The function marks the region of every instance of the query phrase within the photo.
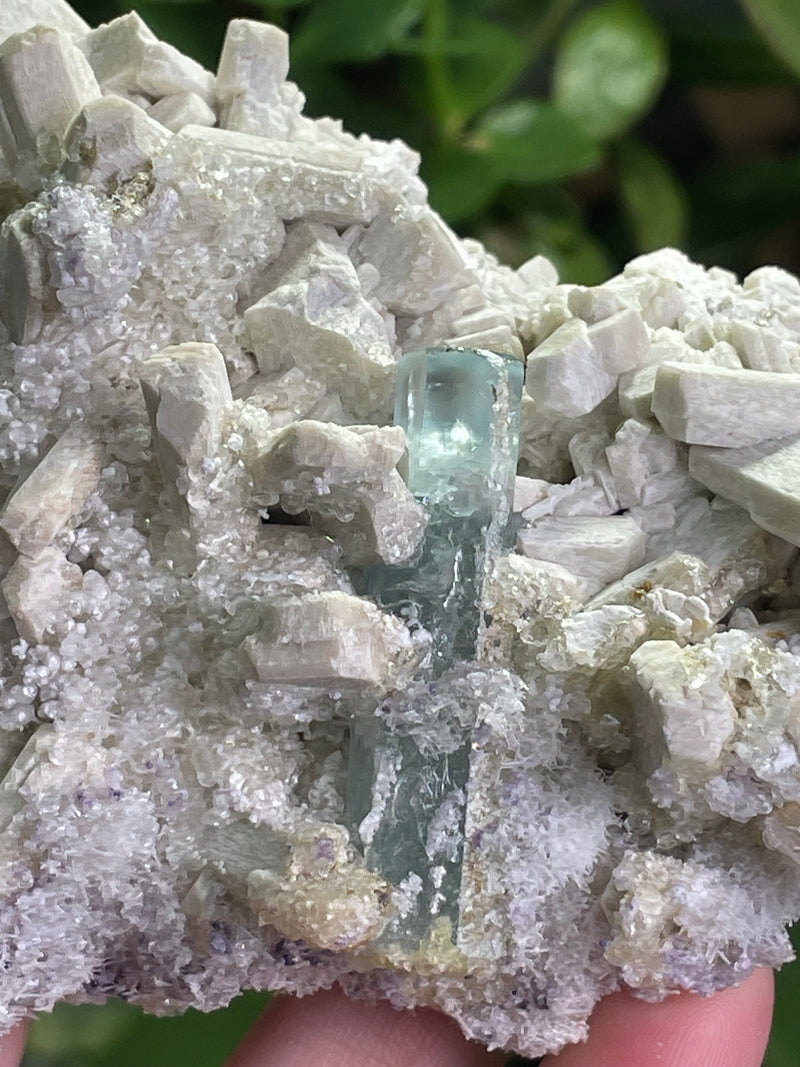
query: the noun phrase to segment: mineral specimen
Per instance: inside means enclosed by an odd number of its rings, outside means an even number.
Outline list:
[[[709,993],[792,957],[785,924],[800,914],[800,511],[800,282],[774,267],[738,279],[667,249],[638,258],[603,286],[561,285],[546,259],[506,269],[475,241],[458,239],[430,207],[410,148],[347,134],[336,121],[305,117],[281,30],[241,20],[232,22],[216,76],[163,43],[133,13],[91,31],[62,0],[3,0],[0,22],[0,842],[1,1027],[56,1002],[124,997],[160,1014],[222,1005],[247,986],[305,993],[338,982],[351,994],[443,1009],[480,1042],[536,1055],[582,1038],[597,998],[625,984],[650,999],[684,988]]]

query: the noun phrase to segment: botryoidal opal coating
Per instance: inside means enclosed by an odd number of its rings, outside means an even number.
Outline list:
[[[682,988],[709,993],[792,957],[785,927],[800,911],[800,282],[768,266],[741,280],[668,249],[641,257],[600,287],[564,285],[541,256],[511,271],[472,240],[459,240],[431,209],[410,148],[349,135],[334,120],[306,118],[280,29],[240,19],[231,23],[216,75],[159,41],[135,13],[92,30],[61,0],[4,0],[0,14],[0,818],[0,1025],[55,1004],[124,997],[157,1014],[218,1007],[248,987],[308,992],[339,982],[349,994],[441,1008],[480,1042],[536,1055],[582,1038],[597,998],[624,985],[654,1000]]]

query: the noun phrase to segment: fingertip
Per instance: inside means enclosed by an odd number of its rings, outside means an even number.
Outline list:
[[[427,1009],[412,1011],[397,1010],[384,1001],[373,1004],[350,999],[337,988],[300,999],[287,996],[276,997],[236,1051],[225,1067],[353,1067],[406,1067],[410,1064],[420,1067],[501,1067],[506,1057],[502,1054],[490,1054],[481,1046],[465,1038],[454,1021],[435,1011]]]
[[[19,1067],[23,1056],[29,1027],[28,1022],[17,1024],[10,1032],[0,1037],[0,1067]]]
[[[559,1055],[546,1058],[541,1067],[647,1067],[655,1063],[668,1067],[760,1067],[769,1037],[774,993],[773,974],[768,970],[758,970],[740,985],[706,997],[684,992],[659,1003],[644,1002],[626,993],[615,994],[600,1003],[592,1016],[589,1038],[585,1044],[566,1047]]]

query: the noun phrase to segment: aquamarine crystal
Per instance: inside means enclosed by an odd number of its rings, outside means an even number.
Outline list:
[[[472,660],[479,627],[483,579],[488,560],[506,546],[519,440],[519,419],[524,365],[512,357],[480,350],[431,348],[405,355],[398,369],[394,422],[405,429],[407,440],[406,482],[426,508],[430,517],[426,536],[416,556],[407,565],[372,567],[363,573],[363,593],[427,630],[432,640],[431,670],[438,676],[457,659]]]
[[[372,567],[361,575],[362,592],[424,630],[430,640],[430,654],[413,690],[384,702],[373,719],[354,726],[350,755],[349,809],[354,824],[360,828],[367,865],[396,885],[410,879],[421,887],[415,912],[401,932],[419,939],[435,917],[442,916],[456,930],[472,718],[464,685],[463,663],[474,660],[481,626],[484,578],[489,561],[505,547],[517,459],[523,365],[512,357],[472,349],[430,349],[406,355],[399,367],[394,421],[405,428],[407,439],[407,485],[428,510],[429,525],[417,555],[407,565]]]
[[[490,508],[502,519],[508,512],[516,469],[519,434],[519,411],[523,380],[523,364],[514,357],[481,350],[430,348],[405,355],[398,369],[394,422],[405,429],[408,445],[407,484],[412,491],[433,506],[443,506],[454,515],[468,516]]]

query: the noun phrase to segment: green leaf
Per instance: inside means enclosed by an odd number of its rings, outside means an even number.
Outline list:
[[[523,44],[508,30],[492,22],[475,20],[464,24],[458,30],[461,39],[472,46],[472,51],[461,57],[455,57],[450,67],[450,75],[455,101],[454,109],[459,123],[464,125],[483,109],[496,101],[498,97],[515,83],[526,67],[527,53]]]
[[[580,213],[566,212],[556,203],[540,205],[515,218],[513,222],[489,224],[478,234],[489,250],[495,253],[504,262],[516,267],[534,255],[544,255],[554,263],[562,281],[593,285],[606,281],[614,270],[605,248],[585,228]]]
[[[54,1057],[68,1053],[89,1058],[100,1056],[119,1040],[126,1040],[136,1021],[136,1011],[122,1001],[110,1001],[104,1005],[85,1005],[78,1007],[58,1003],[51,1014],[43,1014],[36,1021],[30,1033],[26,1055]]]
[[[670,76],[686,86],[711,85],[725,87],[743,87],[767,85],[785,85],[791,82],[789,71],[774,55],[751,23],[745,18],[731,18],[728,11],[724,10],[722,15],[715,17],[696,15],[671,16],[662,18],[661,23],[670,41]]]
[[[547,256],[556,266],[561,281],[587,285],[596,285],[608,280],[613,271],[608,253],[599,241],[580,225],[562,220],[540,218],[531,222],[537,239],[529,246],[530,255],[539,254]]]
[[[472,147],[484,149],[491,169],[500,179],[529,182],[546,182],[559,180],[595,167],[602,160],[599,147],[580,125],[548,103],[530,99],[516,99],[489,112],[475,128],[470,140]]]
[[[423,177],[428,184],[431,205],[451,224],[460,222],[475,215],[493,199],[500,183],[488,161],[484,152],[453,146],[423,157]]]
[[[301,87],[307,98],[305,114],[311,117],[334,116],[343,122],[344,128],[354,135],[364,133],[388,140],[399,137],[418,149],[425,147],[420,143],[420,130],[410,109],[394,102],[394,95],[391,103],[379,96],[372,97],[358,91],[358,83],[347,77],[347,68],[298,63],[293,66],[292,75]]]
[[[570,25],[560,42],[555,56],[553,102],[564,112],[583,124],[593,136],[604,139],[614,137],[631,127],[651,106],[663,86],[667,72],[667,48],[662,33],[637,0],[607,0],[585,12]]]
[[[796,961],[783,967],[776,975],[774,1020],[769,1044],[764,1062],[764,1067],[797,1067],[797,1050],[800,1043],[800,1016],[797,1011],[797,1004],[800,997],[800,964]],[[800,925],[796,925],[791,930],[793,943],[796,953],[800,945]]]
[[[41,1017],[33,1026],[25,1060],[32,1067],[123,1067],[174,1067],[178,1064],[190,1064],[194,1067],[215,1067],[227,1060],[238,1042],[263,1009],[268,999],[267,994],[248,992],[238,997],[226,1008],[206,1014],[191,1009],[181,1017],[162,1018],[146,1015],[140,1009],[124,1003],[111,1001],[104,1005],[57,1005],[52,1015]]]
[[[527,65],[528,56],[525,46],[511,31],[496,23],[486,20],[465,18],[458,21],[446,38],[435,40],[422,36],[409,37],[396,43],[392,49],[400,54],[416,56],[423,61],[435,59],[444,64],[448,83],[449,111],[447,122],[449,129],[461,129],[479,112],[494,102],[517,81]]]
[[[496,239],[487,240],[487,246],[500,255],[502,261],[516,265],[537,254],[545,255],[555,263],[562,281],[586,284],[598,284],[608,279],[614,271],[614,265],[606,248],[588,228],[583,205],[561,186],[555,185],[505,187],[502,197],[503,214],[508,221],[503,229],[517,246],[516,254],[511,243],[506,248]]]
[[[725,164],[708,171],[689,187],[692,212],[692,254],[701,261],[716,262],[744,269],[755,265],[746,253],[747,248],[775,229],[790,233],[800,217],[800,156],[752,160],[736,165]]]
[[[304,6],[312,0],[249,0],[249,3],[261,9],[265,12],[265,16],[274,11],[284,9],[294,8]]]
[[[369,0],[368,4],[360,0],[319,0],[309,11],[292,40],[292,56],[299,61],[307,63],[314,62],[325,64],[375,59],[385,53],[392,44],[398,42],[419,19],[426,0]]]
[[[638,250],[644,252],[667,246],[681,247],[686,242],[688,206],[684,191],[663,159],[647,146],[628,138],[615,146],[612,157],[616,170],[622,206]]]
[[[797,0],[742,0],[743,6],[775,54],[793,71],[796,76],[800,77],[800,12],[798,8]]]

